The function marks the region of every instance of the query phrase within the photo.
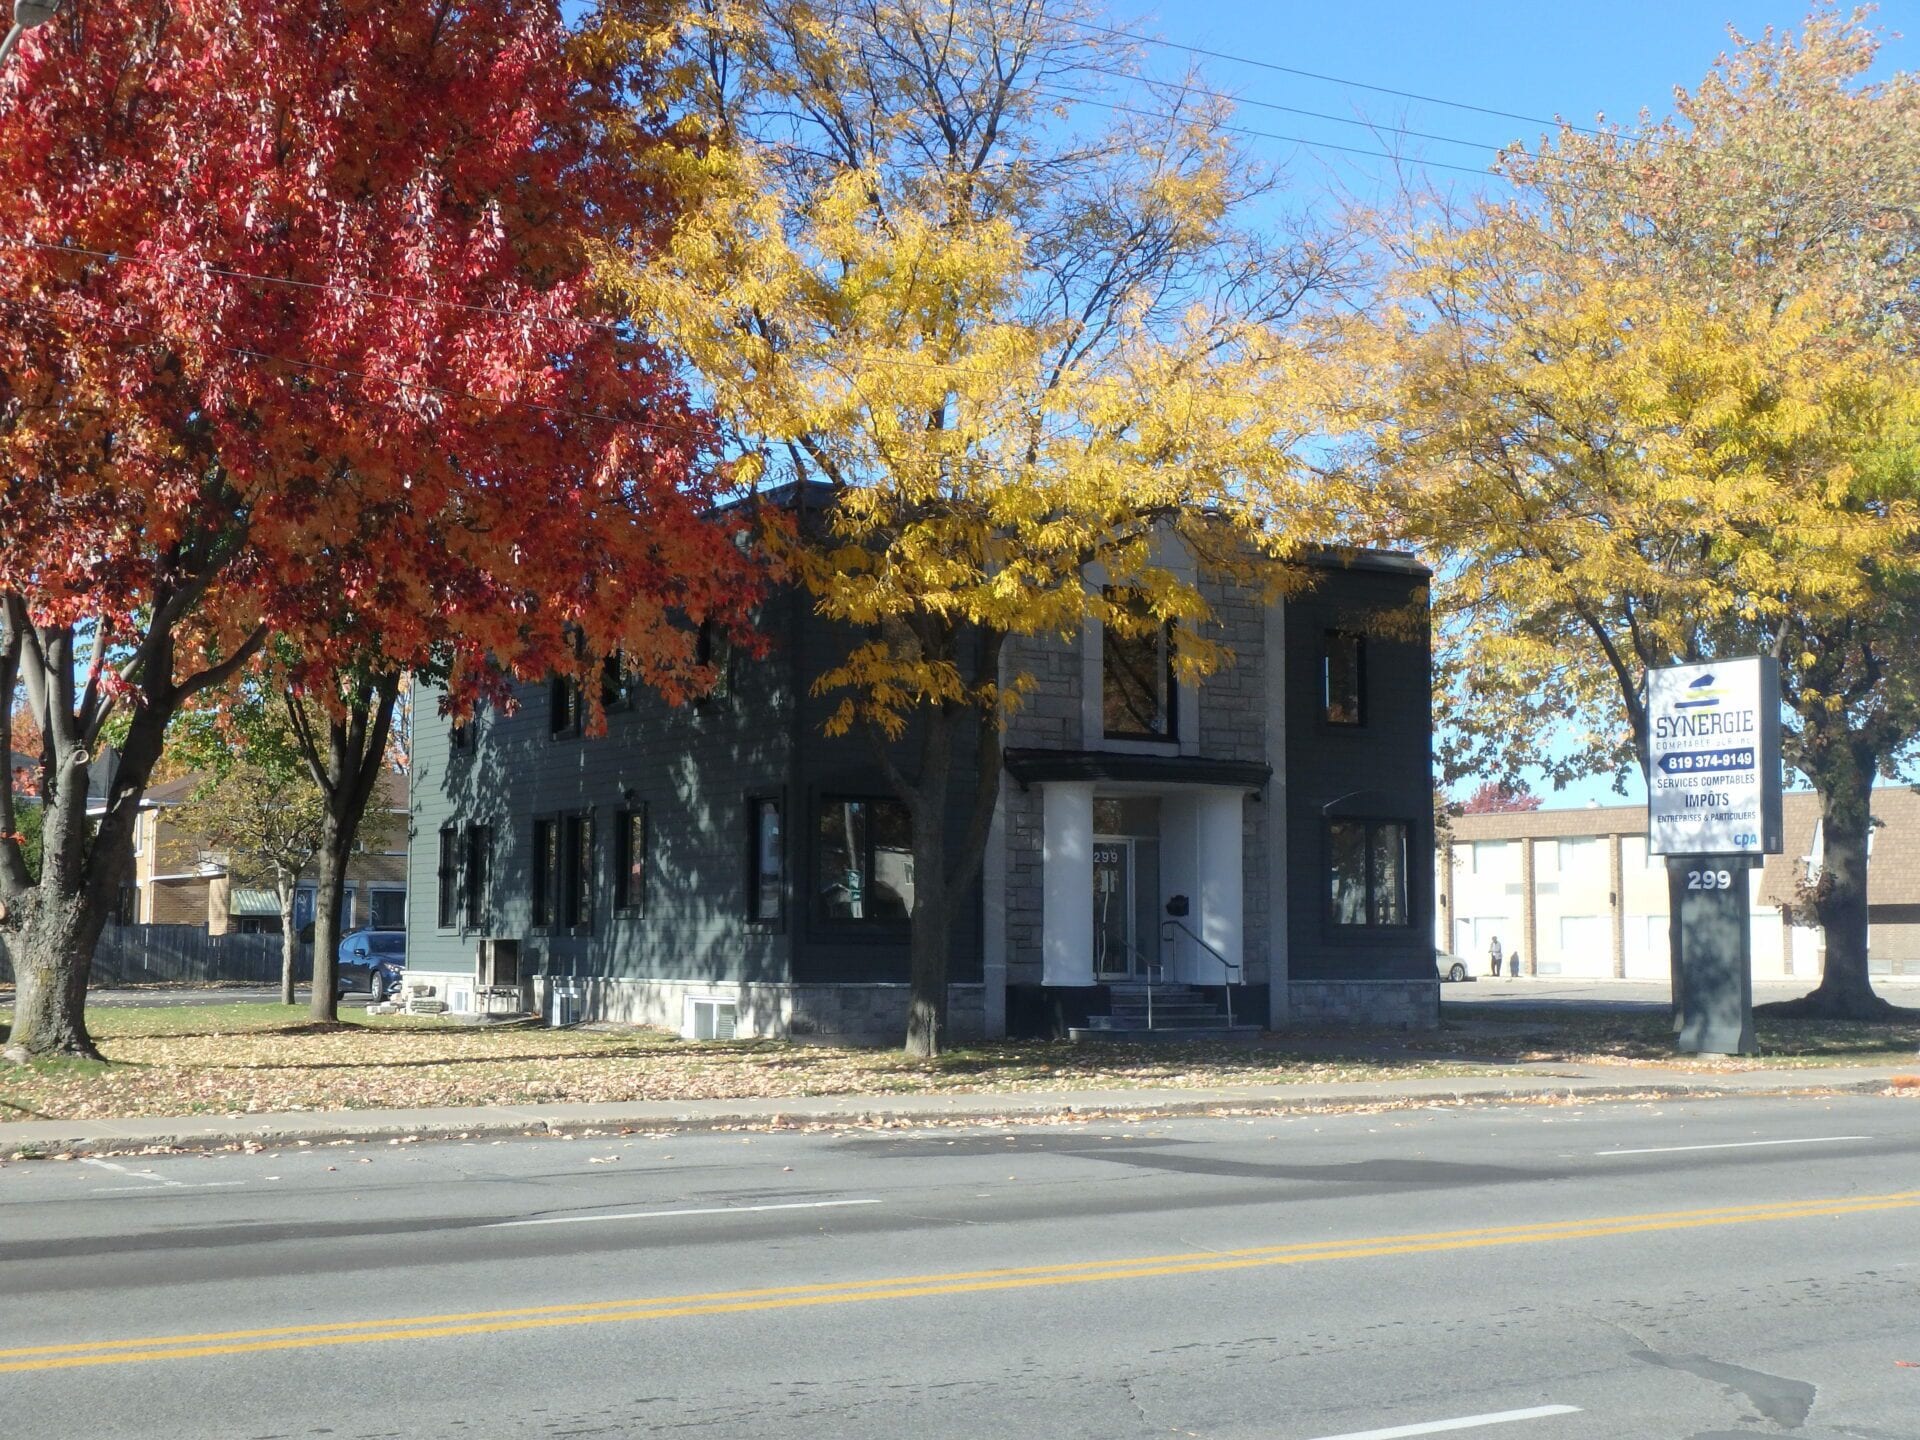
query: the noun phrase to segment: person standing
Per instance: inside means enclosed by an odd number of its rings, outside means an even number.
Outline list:
[[[1503,951],[1500,939],[1497,935],[1492,937],[1489,949],[1490,968],[1492,978],[1499,978],[1502,970]]]

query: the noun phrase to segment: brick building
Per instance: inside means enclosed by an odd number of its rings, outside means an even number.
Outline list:
[[[1645,806],[1606,806],[1456,817],[1436,853],[1436,943],[1484,974],[1490,942],[1497,935],[1507,956],[1519,952],[1523,973],[1578,978],[1670,979],[1666,862],[1647,853]],[[1785,851],[1753,871],[1748,882],[1756,978],[1818,978],[1823,957],[1820,930],[1794,908],[1796,891],[1803,880],[1817,879],[1822,848],[1817,798],[1805,791],[1787,794],[1784,805]],[[1882,786],[1874,792],[1869,874],[1870,968],[1880,975],[1920,975],[1920,791],[1908,786]]]
[[[203,836],[178,826],[172,816],[200,782],[196,775],[152,785],[142,799],[134,833],[135,867],[133,878],[123,889],[119,921],[124,924],[204,926],[210,934],[279,931],[279,904],[271,890],[233,884],[222,856],[208,847]],[[387,775],[373,801],[397,817],[379,851],[360,851],[350,860],[348,888],[342,914],[342,933],[358,928],[405,929],[406,919],[406,782],[403,776]],[[312,924],[318,877],[309,873],[296,890],[295,921],[302,931]]]

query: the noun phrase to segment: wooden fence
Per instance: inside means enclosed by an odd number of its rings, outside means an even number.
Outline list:
[[[281,964],[281,936],[269,934],[210,935],[203,927],[184,925],[108,926],[95,952],[90,984],[92,988],[158,983],[237,983],[271,986],[279,984]],[[296,981],[303,984],[311,980],[312,945],[298,944],[295,959]],[[0,983],[11,984],[13,976],[4,941],[0,941]]]

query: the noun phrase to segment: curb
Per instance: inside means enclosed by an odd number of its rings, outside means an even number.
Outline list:
[[[1880,1094],[1910,1077],[1877,1077],[1847,1081],[1798,1080],[1744,1085],[1717,1082],[1547,1083],[1392,1092],[1210,1093],[1188,1097],[1146,1096],[1132,1103],[1112,1091],[1078,1100],[1057,1096],[964,1097],[969,1102],[948,1107],[852,1103],[832,1097],[796,1097],[784,1103],[754,1101],[727,1108],[630,1113],[655,1102],[563,1117],[543,1107],[526,1107],[524,1114],[477,1106],[470,1116],[408,1120],[403,1113],[339,1111],[252,1124],[162,1118],[121,1131],[113,1121],[36,1122],[0,1126],[0,1160],[122,1153],[141,1150],[206,1151],[326,1143],[470,1140],[544,1135],[558,1137],[611,1129],[694,1133],[750,1127],[773,1130],[1014,1125],[1124,1117],[1132,1119],[1373,1109],[1404,1106]]]

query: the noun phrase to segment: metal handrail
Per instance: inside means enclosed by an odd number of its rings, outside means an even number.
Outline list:
[[[1171,944],[1174,930],[1181,932],[1222,965],[1227,1019],[1229,1031],[1233,1028],[1232,987],[1238,980],[1241,973],[1241,965],[1228,959],[1178,919],[1169,918],[1162,921],[1162,937],[1163,945]]]
[[[1147,990],[1147,1027],[1150,1032],[1153,1028],[1154,990],[1156,979],[1164,981],[1164,966],[1160,962],[1152,961],[1136,946],[1127,941],[1124,946],[1132,965],[1128,977],[1138,977],[1143,980]]]

